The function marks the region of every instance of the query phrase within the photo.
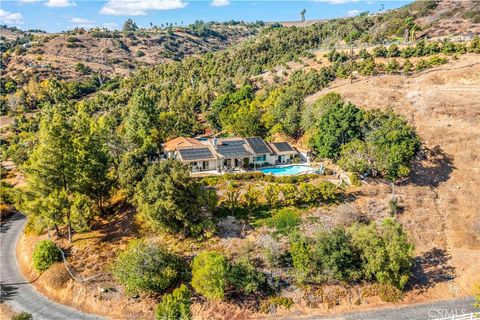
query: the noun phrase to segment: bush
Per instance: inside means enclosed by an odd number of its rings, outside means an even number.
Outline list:
[[[384,220],[379,228],[374,222],[368,225],[355,224],[350,228],[350,232],[353,246],[359,251],[361,256],[363,273],[366,279],[376,279],[379,283],[392,285],[402,290],[410,277],[413,260],[413,255],[414,245],[408,241],[407,237],[400,224],[393,219],[389,218]]]
[[[337,199],[337,186],[331,182],[327,181],[321,181],[317,186],[318,189],[321,196],[320,200],[326,203],[331,203],[336,201]]]
[[[33,257],[34,268],[39,272],[43,272],[47,270],[51,265],[62,260],[61,252],[59,248],[55,244],[52,240],[43,240],[38,242],[34,250]]]
[[[276,229],[276,233],[281,234],[288,234],[295,230],[301,223],[301,219],[298,213],[295,209],[289,208],[283,208],[275,212],[276,213],[272,217],[265,219],[266,225],[269,227]]]
[[[223,299],[225,287],[227,270],[227,265],[226,258],[222,255],[218,253],[205,251],[196,256],[193,261],[192,268],[192,286],[196,292],[204,296],[208,299]]]
[[[141,57],[145,56],[145,53],[143,51],[139,50],[136,52],[136,57]]]
[[[275,313],[277,308],[281,306],[282,307],[288,310],[289,309],[294,305],[294,301],[290,298],[284,297],[271,297],[266,300],[262,301],[260,307],[260,312],[265,313]]]
[[[182,276],[183,265],[178,257],[161,248],[156,245],[139,240],[134,240],[129,245],[126,250],[120,253],[113,265],[112,270],[113,275],[121,284],[125,286],[128,292],[134,294],[140,291],[144,291],[163,292],[177,282]]]
[[[159,303],[156,308],[156,320],[187,320],[191,318],[190,307],[190,292],[186,286],[183,283],[180,287],[175,289],[171,294],[167,294],[162,297],[162,302]]]
[[[251,211],[255,210],[259,205],[259,201],[260,195],[261,193],[259,189],[255,187],[251,184],[249,184],[247,188],[245,193],[243,195],[243,199],[245,204],[247,208]]]
[[[316,240],[316,254],[322,269],[322,272],[330,278],[341,280],[348,280],[360,278],[360,274],[356,271],[360,269],[361,263],[359,255],[352,246],[350,236],[342,229],[338,228],[328,232],[321,233]]]
[[[290,243],[290,254],[295,274],[295,278],[298,283],[303,283],[312,272],[313,268],[312,252],[311,252],[309,243],[306,238],[296,237],[296,239],[292,239]]]
[[[254,293],[258,291],[265,283],[266,279],[263,273],[257,271],[255,267],[251,262],[246,259],[243,259],[230,266],[227,277],[228,281],[231,285],[237,289],[242,291],[247,294]]]
[[[33,318],[33,317],[30,313],[24,312],[22,312],[18,314],[13,316],[11,319],[14,320],[32,320]]]
[[[295,185],[290,184],[286,184],[281,187],[281,189],[283,198],[283,202],[285,206],[292,206],[296,204],[297,202],[298,193]]]
[[[263,194],[266,202],[269,207],[270,208],[274,208],[278,203],[279,192],[280,192],[278,185],[274,184],[267,184],[263,190]]]

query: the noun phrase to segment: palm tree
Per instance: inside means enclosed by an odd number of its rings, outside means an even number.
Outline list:
[[[305,20],[305,17],[306,9],[303,9],[300,13],[301,19],[302,24]]]

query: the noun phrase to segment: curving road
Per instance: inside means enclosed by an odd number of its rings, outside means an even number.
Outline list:
[[[84,313],[67,306],[56,303],[50,300],[37,291],[32,284],[27,281],[20,272],[15,255],[17,241],[23,231],[26,221],[26,217],[18,213],[0,223],[0,302],[8,305],[18,312],[24,311],[32,314],[34,319],[43,320],[83,319],[87,320],[102,319],[102,318]]]
[[[34,286],[29,283],[22,275],[19,270],[15,254],[16,243],[22,232],[26,221],[25,216],[17,213],[0,224],[0,302],[7,304],[17,311],[25,311],[33,315],[34,319],[45,320],[81,319],[89,320],[94,319],[103,319],[96,316],[90,315],[66,306],[53,302],[35,290]],[[285,317],[275,317],[275,319],[292,320],[340,319],[351,320],[427,320],[448,317],[474,312],[473,298],[465,298],[461,299],[449,300],[413,305],[379,309],[368,311],[326,316],[302,316],[293,314]],[[476,316],[472,319],[480,319]]]

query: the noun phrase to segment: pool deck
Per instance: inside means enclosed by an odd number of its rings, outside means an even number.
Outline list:
[[[195,177],[210,176],[216,176],[223,175],[229,173],[237,174],[253,172],[262,172],[261,169],[266,169],[279,168],[293,166],[303,166],[312,168],[306,171],[294,174],[285,174],[280,176],[299,175],[313,173],[319,168],[311,167],[311,165],[322,165],[322,163],[312,163],[302,162],[300,163],[294,163],[286,164],[271,166],[265,166],[260,168],[256,170],[250,169],[248,170],[242,169],[229,172],[223,172],[225,171],[218,172],[218,170],[210,170],[194,172],[191,172],[191,175]],[[271,173],[267,173],[266,175],[271,175]]]

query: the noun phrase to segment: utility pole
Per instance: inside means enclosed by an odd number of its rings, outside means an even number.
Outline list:
[[[354,58],[353,43],[351,45],[351,51],[350,55],[351,65],[350,80],[350,84],[353,84],[353,72],[354,62],[353,60]]]

